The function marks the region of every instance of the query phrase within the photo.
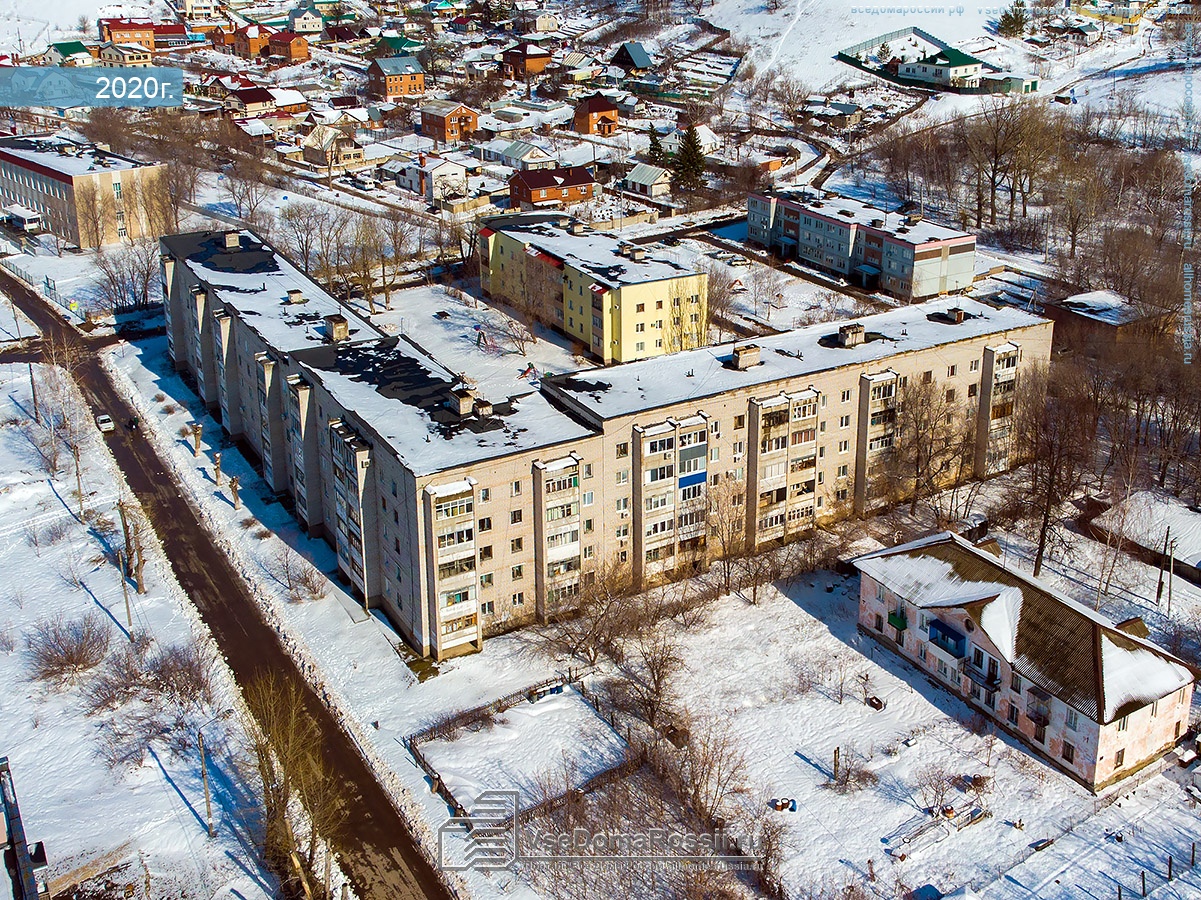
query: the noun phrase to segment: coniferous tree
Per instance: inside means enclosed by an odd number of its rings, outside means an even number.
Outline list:
[[[664,158],[664,151],[658,134],[653,125],[648,125],[649,146],[647,152],[648,161],[653,165],[660,165]]]
[[[1025,33],[1029,20],[1024,0],[1014,0],[1013,4],[1002,14],[998,23],[998,32],[1004,37],[1018,37]]]
[[[681,189],[691,191],[699,189],[704,183],[705,162],[704,155],[695,126],[691,124],[685,133],[678,152],[673,161],[673,168],[676,186]]]

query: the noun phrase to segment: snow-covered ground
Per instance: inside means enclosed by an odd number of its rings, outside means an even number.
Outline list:
[[[443,779],[457,801],[468,809],[484,790],[517,791],[519,809],[526,809],[543,800],[560,794],[621,763],[625,757],[626,743],[575,690],[569,687],[561,693],[548,695],[534,702],[521,702],[480,725],[468,727],[450,739],[441,738],[421,744],[421,752]]]
[[[18,309],[11,302],[7,296],[0,292],[0,344],[29,339],[39,336],[40,332],[34,324]]]
[[[255,785],[241,774],[234,761],[239,730],[236,718],[205,726],[216,838],[208,838],[195,729],[221,709],[239,707],[238,693],[227,670],[218,663],[214,669],[214,695],[210,703],[197,702],[169,732],[151,741],[140,762],[109,765],[104,756],[105,734],[140,701],[88,715],[84,700],[97,668],[75,683],[59,687],[31,680],[32,660],[25,643],[48,621],[77,622],[90,615],[108,632],[110,661],[127,646],[129,627],[120,576],[109,555],[121,542],[115,504],[126,490],[97,429],[83,428],[82,481],[88,515],[81,523],[75,499],[75,472],[69,453],[62,451],[63,467],[55,478],[48,476],[24,428],[32,414],[25,366],[0,366],[0,558],[9,576],[0,592],[0,753],[9,757],[29,840],[46,842],[49,859],[48,876],[55,891],[99,875],[138,890],[149,876],[155,896],[240,896],[250,900],[275,896],[272,880],[259,866],[255,846]],[[220,659],[207,633],[173,576],[159,546],[150,538],[146,570],[147,594],[139,595],[128,586],[133,631],[153,638],[151,651],[194,642],[215,661]]]

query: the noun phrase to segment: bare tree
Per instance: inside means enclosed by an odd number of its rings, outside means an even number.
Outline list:
[[[737,563],[747,550],[746,482],[726,476],[707,487],[708,507],[706,513],[708,536],[720,563],[724,587],[727,592],[733,589],[733,578]]]
[[[731,795],[745,790],[747,760],[729,716],[713,714],[688,722],[689,739],[686,751],[687,774],[686,781],[689,804],[705,822],[711,823],[719,816],[724,805]]]
[[[144,309],[152,305],[151,288],[157,284],[159,269],[159,252],[157,239],[142,238],[123,243],[120,247],[114,250],[101,249],[96,256],[96,266],[103,276],[100,287],[102,299],[113,310],[118,312],[133,309]]]
[[[258,223],[260,210],[269,197],[270,189],[267,183],[267,170],[261,161],[252,158],[238,157],[225,173],[222,184],[226,193],[235,207],[237,216],[250,223]]]
[[[591,665],[595,664],[603,652],[612,652],[617,639],[625,634],[629,621],[632,580],[629,565],[614,559],[603,560],[592,572],[583,573],[579,583],[578,593],[571,602],[575,608],[569,612],[561,608],[551,609],[548,600],[546,617],[558,619],[553,628],[547,632],[548,647],[554,653],[566,653],[580,658]]]
[[[282,207],[278,216],[284,245],[301,267],[305,274],[309,275],[318,251],[318,242],[321,232],[321,217],[330,215],[327,210],[319,204],[300,201],[291,201]]]
[[[666,626],[660,625],[649,629],[637,635],[633,641],[634,653],[626,654],[622,670],[630,687],[635,705],[648,725],[655,729],[662,721],[664,714],[670,710],[676,701],[675,684],[676,676],[684,667],[681,657],[681,646],[668,631]]]

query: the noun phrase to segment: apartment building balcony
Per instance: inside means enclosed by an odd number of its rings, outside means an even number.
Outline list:
[[[899,632],[907,630],[907,619],[903,610],[898,610],[889,613],[887,617],[888,624]]]
[[[991,671],[985,671],[976,667],[970,663],[966,663],[963,667],[963,671],[967,676],[972,681],[990,691],[995,691],[999,689],[1001,682],[999,672]]]
[[[952,627],[934,618],[929,623],[929,644],[945,656],[954,661],[956,665],[966,657],[967,643],[966,636],[962,634]]]
[[[448,622],[478,613],[479,609],[478,597],[472,596],[466,599],[448,603],[441,606],[440,617],[443,622]]]
[[[994,370],[994,383],[998,383],[1011,382],[1015,380],[1017,372],[1017,365],[1003,366],[999,359]]]

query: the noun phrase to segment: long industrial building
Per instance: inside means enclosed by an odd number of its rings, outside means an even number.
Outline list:
[[[193,377],[208,409],[261,458],[263,474],[273,491],[292,497],[300,523],[335,546],[341,573],[368,604],[382,608],[417,651],[439,658],[479,648],[486,635],[567,609],[596,566],[609,561],[627,563],[639,584],[671,577],[710,540],[710,498],[717,498],[753,547],[806,531],[819,520],[872,506],[871,483],[894,440],[896,392],[905,379],[936,381],[954,415],[977,411],[976,461],[989,469],[1006,466],[1012,398],[1004,394],[1018,372],[1049,359],[1052,323],[1013,308],[996,309],[969,299],[938,299],[838,325],[819,325],[763,338],[543,378],[536,384],[471,371],[472,359],[438,360],[420,346],[420,336],[386,336],[351,314],[250,232],[216,231],[169,236],[161,244],[170,354],[177,368]]]

